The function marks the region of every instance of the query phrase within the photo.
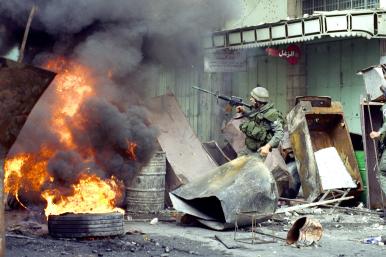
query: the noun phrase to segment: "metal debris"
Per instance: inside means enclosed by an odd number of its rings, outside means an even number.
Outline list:
[[[189,214],[197,218],[198,221],[211,228],[218,230],[233,227],[235,223],[236,214],[243,212],[253,212],[259,214],[262,220],[269,218],[275,210],[277,206],[278,196],[276,184],[272,175],[261,160],[252,156],[242,156],[213,170],[206,176],[202,178],[191,182],[170,193],[174,208],[179,211]],[[242,226],[251,224],[251,218],[243,218],[238,220],[238,224]]]
[[[0,166],[3,167],[5,158],[9,150],[15,141],[26,121],[29,114],[37,101],[54,78],[56,74],[52,72],[31,66],[16,62],[0,57],[0,95],[1,99],[0,104],[0,122],[1,126],[0,135]],[[1,212],[0,225],[0,231],[2,231],[0,235],[0,254],[2,257],[5,248],[4,241],[4,214]],[[3,199],[6,199],[3,194],[3,178],[0,181],[0,210],[4,210],[4,203]],[[3,175],[5,171],[1,171]]]
[[[323,230],[322,226],[318,220],[306,217],[302,217],[295,221],[295,222],[289,231],[287,235],[286,242],[290,245],[295,243],[299,245],[303,245],[308,246],[313,244],[320,240],[323,234]]]
[[[357,190],[362,191],[362,182],[350,137],[344,118],[343,109],[342,105],[338,102],[332,102],[330,107],[317,107],[313,106],[311,101],[300,101],[291,111],[286,118],[289,122],[288,127],[292,145],[296,159],[299,165],[299,172],[303,194],[307,201],[314,201],[324,190],[314,152],[324,148],[334,146],[338,152],[345,166],[353,181],[357,182]]]
[[[202,146],[181,109],[174,95],[170,93],[169,94],[152,98],[148,101],[147,106],[151,112],[149,113],[151,123],[159,129],[158,141],[162,149],[165,151],[169,166],[166,176],[166,190],[169,192],[180,186],[193,180],[204,176],[212,169],[218,166],[208,155]]]

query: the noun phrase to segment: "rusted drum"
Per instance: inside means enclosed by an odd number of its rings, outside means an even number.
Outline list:
[[[291,244],[296,243],[302,245],[310,245],[320,240],[322,236],[323,230],[322,226],[318,220],[313,219],[306,217],[302,217],[295,221],[295,222],[289,231],[287,235],[286,243]]]
[[[126,194],[127,212],[132,213],[156,213],[163,209],[164,209],[165,176],[166,172],[166,157],[165,152],[160,151],[155,153],[147,166],[146,165],[133,180],[131,185],[126,188]]]
[[[50,235],[54,237],[61,238],[73,238],[96,237],[113,236],[120,235],[124,234],[123,220],[123,214],[118,212],[114,212],[112,213],[104,213],[100,214],[86,213],[80,214],[68,213],[60,215],[50,215],[48,218],[48,230]]]

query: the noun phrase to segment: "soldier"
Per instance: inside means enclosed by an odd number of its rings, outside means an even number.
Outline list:
[[[251,91],[251,96],[250,100],[254,108],[255,109],[248,113],[247,114],[242,106],[238,106],[236,110],[248,119],[240,125],[240,129],[246,136],[245,143],[246,149],[241,154],[259,153],[261,157],[265,158],[272,148],[276,148],[283,137],[284,133],[283,131],[284,121],[282,114],[274,108],[274,104],[269,101],[269,93],[264,87],[258,86]]]
[[[379,156],[380,156],[379,161],[378,167],[379,169],[379,179],[380,185],[384,193],[386,193],[386,151],[385,147],[386,139],[386,107],[384,104],[382,108],[383,116],[383,124],[381,128],[377,131],[373,131],[368,135],[373,139],[380,138],[380,144],[381,144]]]

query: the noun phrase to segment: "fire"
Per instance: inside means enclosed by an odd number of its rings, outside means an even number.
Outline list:
[[[126,151],[128,155],[131,160],[135,160],[137,159],[136,154],[136,152],[137,144],[136,144],[132,142],[128,141],[128,147],[127,151]]]
[[[5,193],[9,193],[13,195],[14,195],[17,200],[22,206],[26,208],[21,202],[19,199],[19,188],[21,187],[22,175],[20,170],[24,164],[25,160],[29,157],[25,156],[19,156],[11,159],[6,160],[4,167],[5,174],[4,181],[4,189]]]
[[[99,213],[114,212],[116,211],[124,213],[124,210],[115,207],[117,199],[121,197],[121,191],[122,184],[113,177],[110,179],[103,180],[95,175],[86,175],[82,175],[77,184],[72,185],[72,194],[65,197],[56,189],[50,190],[45,190],[42,194],[43,198],[48,202],[45,211],[46,218],[50,215],[59,215],[67,212],[76,213]]]
[[[4,183],[5,181],[4,188],[4,189],[6,193],[10,193],[14,195],[17,195],[20,187],[22,175],[21,170],[22,166],[23,168],[24,163],[28,157],[28,155],[21,154],[21,155],[14,157],[10,159],[7,159],[4,165],[5,174]]]
[[[52,123],[52,130],[59,135],[59,137],[64,144],[71,148],[73,148],[72,136],[66,124],[66,121],[74,116],[77,112],[82,102],[87,98],[94,95],[93,88],[95,82],[88,68],[77,63],[69,61],[63,58],[56,58],[58,59],[50,60],[45,66],[45,68],[58,72],[54,82],[56,93],[56,98]]]
[[[5,161],[4,168],[5,173],[4,180],[4,188],[5,192],[14,195],[21,205],[25,207],[19,200],[19,191],[22,190],[25,192],[39,192],[43,184],[48,181],[52,181],[54,179],[49,176],[46,167],[48,160],[53,154],[49,149],[43,147],[40,153],[36,155],[28,153],[19,154],[9,158]]]
[[[38,153],[22,153],[8,158],[5,162],[5,178],[4,182],[5,192],[16,196],[19,201],[19,192],[34,192],[41,193],[41,197],[47,201],[47,205],[45,210],[46,216],[51,215],[58,215],[66,212],[79,213],[100,213],[116,211],[123,212],[123,210],[115,207],[119,199],[121,199],[123,190],[123,183],[113,177],[109,179],[104,180],[90,173],[85,173],[80,176],[77,183],[69,186],[71,193],[64,195],[58,188],[53,188],[55,182],[53,177],[50,176],[47,167],[48,162],[56,153],[59,149],[50,149],[46,146],[42,146]],[[45,66],[46,69],[52,70],[58,73],[53,83],[55,91],[55,101],[51,108],[52,112],[51,125],[50,129],[55,133],[62,144],[60,150],[75,150],[82,151],[82,157],[86,162],[94,159],[92,148],[85,146],[77,146],[75,145],[69,124],[73,127],[80,123],[77,120],[77,113],[82,103],[90,97],[95,95],[94,88],[95,82],[90,70],[86,67],[74,62],[61,58],[57,58],[48,62]],[[131,159],[135,160],[135,156],[136,144],[128,142],[128,154]],[[43,190],[43,186],[52,189]]]

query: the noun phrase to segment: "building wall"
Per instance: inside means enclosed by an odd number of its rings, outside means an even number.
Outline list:
[[[303,56],[297,65],[290,65],[282,58],[267,56],[264,48],[253,48],[247,50],[247,70],[244,72],[222,73],[206,73],[202,70],[192,69],[164,69],[160,71],[160,78],[159,87],[155,87],[149,91],[149,96],[155,96],[164,94],[170,91],[175,94],[180,105],[191,125],[201,141],[215,140],[221,145],[225,143],[224,139],[221,133],[221,129],[231,118],[233,114],[226,111],[226,104],[221,100],[217,100],[213,96],[191,89],[195,85],[211,91],[231,96],[232,95],[241,97],[249,104],[250,92],[258,83],[269,90],[271,100],[275,103],[276,108],[285,114],[294,106],[296,96],[301,95],[305,95],[305,59]]]
[[[309,43],[301,46],[303,55],[298,64],[291,65],[281,58],[267,56],[263,48],[255,48],[247,50],[247,71],[230,73],[206,73],[202,70],[192,69],[161,70],[159,87],[155,87],[149,94],[150,96],[161,95],[171,91],[175,94],[184,113],[201,141],[216,140],[221,145],[225,142],[221,132],[222,126],[231,118],[232,114],[225,111],[225,103],[211,96],[192,89],[193,84],[206,89],[228,95],[233,95],[243,97],[245,101],[249,100],[250,90],[258,83],[266,87],[277,108],[285,114],[294,106],[296,96],[303,95],[312,95],[331,96],[333,100],[342,102],[345,118],[351,132],[360,134],[359,100],[361,95],[364,95],[364,89],[363,78],[356,74],[358,70],[379,63],[382,46],[378,40],[355,39],[346,40],[342,39],[337,41]]]
[[[225,102],[205,93],[192,89],[192,86],[198,86],[208,90],[230,96],[232,95],[241,97],[249,104],[250,92],[258,83],[264,86],[269,90],[271,98],[277,108],[284,113],[288,112],[287,95],[287,62],[281,58],[267,56],[263,48],[254,48],[248,50],[247,57],[247,71],[243,72],[225,73],[206,73],[202,70],[192,69],[164,69],[159,71],[159,86],[151,89],[147,92],[149,97],[156,96],[172,92],[176,97],[192,128],[202,142],[212,140],[216,140],[220,145],[224,145],[225,141],[220,129],[232,118],[234,112],[228,112]]]
[[[270,94],[270,98],[278,109],[284,113],[286,113],[288,109],[287,102],[286,103],[287,95],[286,77],[287,73],[287,64],[284,60],[274,57],[268,57],[263,48],[256,48],[248,51],[247,66],[247,72],[242,72],[232,73],[232,94],[242,97],[247,101],[249,101],[250,95],[250,91],[258,84],[267,88]]]
[[[232,73],[232,93],[235,95],[240,96],[247,100],[249,99],[250,91],[256,84],[260,84],[268,89],[270,94],[271,99],[275,104],[276,108],[286,115],[295,104],[295,100],[296,96],[301,96],[306,95],[306,86],[305,88],[306,73],[304,47],[302,47],[302,55],[297,64],[293,65],[289,64],[286,60],[276,57],[267,56],[265,52],[265,48],[257,48],[248,50],[247,72]],[[285,48],[283,45],[279,48]]]
[[[175,95],[182,110],[199,139],[203,142],[211,140],[215,140],[222,144],[223,138],[221,135],[221,128],[226,121],[230,119],[230,114],[225,111],[225,103],[208,94],[203,93],[193,89],[192,86],[197,86],[214,92],[218,92],[224,94],[230,94],[230,78],[228,74],[214,73],[204,73],[202,69],[168,69],[164,68],[159,71],[159,85],[148,90],[147,96],[150,97],[161,95],[171,92]]]
[[[315,11],[330,11],[339,10],[360,9],[372,9],[379,8],[380,6],[380,0],[336,0],[332,1],[320,0],[304,0],[302,1],[303,7],[303,13],[311,14]]]
[[[365,67],[379,63],[380,55],[386,55],[386,43],[380,44],[378,40],[352,39],[346,40],[340,39],[336,41],[324,42],[318,41],[301,45],[302,55],[297,65],[291,65],[281,58],[267,56],[263,48],[256,48],[248,49],[247,60],[247,71],[232,73],[206,73],[201,69],[165,69],[160,71],[160,79],[159,86],[149,91],[149,96],[161,95],[171,91],[175,94],[189,122],[201,141],[215,140],[222,144],[224,140],[221,134],[221,128],[231,117],[231,113],[225,112],[225,103],[210,96],[192,89],[192,85],[197,85],[206,89],[228,95],[242,96],[248,102],[250,90],[258,83],[267,87],[274,102],[279,110],[286,114],[294,105],[296,96],[305,95],[329,95],[335,100],[342,102],[350,131],[360,133],[359,110],[359,98],[363,91],[363,79],[355,73]],[[261,23],[272,22],[289,17],[299,16],[301,11],[301,0],[285,0],[259,1],[245,0],[245,18],[232,24],[236,27],[251,26]]]
[[[288,17],[293,18],[301,17],[303,13],[302,6],[302,0],[287,0],[287,11]]]
[[[286,79],[287,91],[287,97],[286,101],[288,109],[288,112],[295,104],[295,100],[297,96],[303,96],[307,95],[306,84],[306,60],[305,49],[306,49],[304,45],[298,45],[301,50],[301,55],[299,59],[297,64],[293,65],[287,65],[287,75]]]
[[[349,40],[342,40],[330,42],[308,44],[306,47],[306,86],[308,95],[322,95],[331,96],[333,100],[339,101],[343,104],[345,119],[348,124],[350,132],[361,134],[359,107],[360,96],[365,95],[363,78],[356,74],[359,70],[378,63],[380,58],[380,49],[378,40],[354,39]]]
[[[268,1],[264,0],[242,0],[243,8],[243,18],[237,20],[231,21],[226,25],[226,29],[245,27],[251,26],[255,26],[259,24],[264,23],[276,22],[280,20],[288,18],[288,8],[287,1],[293,2],[297,0],[272,0]]]

